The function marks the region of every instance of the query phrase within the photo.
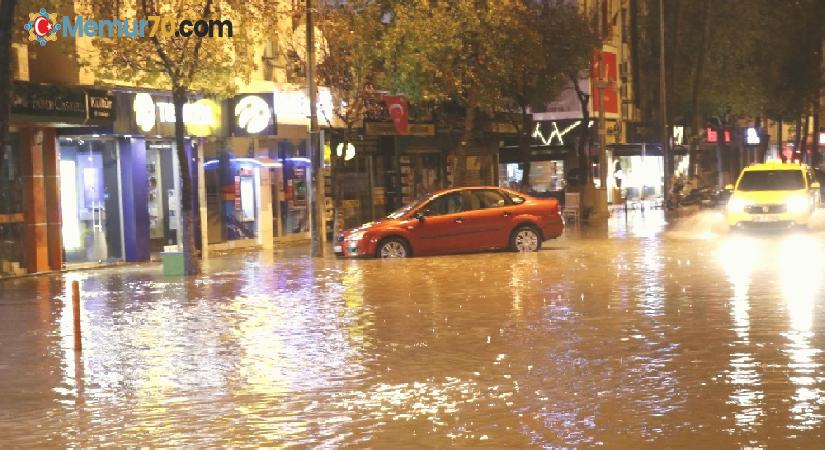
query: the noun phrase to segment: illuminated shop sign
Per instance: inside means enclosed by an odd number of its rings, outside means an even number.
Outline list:
[[[310,115],[310,103],[305,90],[277,90],[273,92],[274,102],[274,111],[279,123],[298,124],[306,124]],[[319,87],[317,101],[317,115],[319,123],[323,124],[328,121],[332,122],[334,119],[333,102],[331,91],[326,87]]]
[[[10,97],[12,114],[29,116],[45,121],[50,121],[72,123],[83,123],[88,121],[110,123],[114,115],[114,96],[107,91],[15,81],[12,87]]]
[[[684,145],[684,126],[680,126],[676,125],[677,126],[673,126],[672,137],[674,145]]]
[[[233,135],[237,136],[260,135],[277,135],[277,125],[274,113],[273,100],[273,95],[268,93],[262,93],[260,94],[245,94],[239,95],[234,98],[232,103],[233,129]]]
[[[759,135],[758,129],[754,127],[750,127],[745,130],[745,141],[747,145],[758,145],[761,143],[761,139]]]
[[[706,130],[706,137],[707,135],[706,143],[718,143],[718,133],[715,129],[708,127]],[[725,129],[724,134],[724,143],[731,143],[731,135],[729,129]]]
[[[131,112],[134,125],[139,132],[163,135],[174,135],[174,125],[176,118],[174,104],[166,98],[158,98],[146,93],[138,93],[133,96]],[[215,101],[208,99],[200,99],[194,102],[183,104],[183,120],[186,127],[187,134],[195,136],[207,136],[216,134],[220,127],[220,107]]]
[[[568,140],[575,137],[574,129],[576,131],[583,121],[579,120],[572,121],[567,120],[563,121],[536,122],[531,136],[541,145],[548,146],[563,146],[568,145]],[[589,123],[589,127],[593,126],[594,122],[592,119]]]

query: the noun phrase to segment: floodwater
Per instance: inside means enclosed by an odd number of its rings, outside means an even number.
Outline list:
[[[536,254],[479,254],[390,261],[313,259],[298,251],[237,255],[210,260],[206,275],[183,282],[161,276],[157,264],[0,281],[0,447],[187,446],[348,446],[390,448],[421,446],[662,448],[667,447],[822,447],[825,412],[825,349],[824,234],[816,232],[791,235],[716,235],[703,225],[694,233],[690,220],[668,228],[660,214],[633,212],[602,227],[574,228]],[[71,308],[66,289],[75,278],[82,281],[83,352],[73,352]]]

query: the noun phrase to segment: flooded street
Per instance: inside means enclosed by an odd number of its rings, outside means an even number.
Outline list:
[[[410,447],[480,446],[645,448],[650,447],[821,447],[825,409],[825,287],[822,282],[825,233],[721,236],[666,226],[663,219],[653,214],[613,219],[608,227],[570,228],[562,239],[548,242],[538,254],[493,253],[400,260],[360,260],[312,259],[300,251],[240,254],[209,260],[203,276],[185,281],[163,277],[157,264],[0,281],[0,440],[3,446],[71,447],[118,446],[226,446],[259,445]],[[70,281],[81,279],[84,350],[79,356],[73,351]]]

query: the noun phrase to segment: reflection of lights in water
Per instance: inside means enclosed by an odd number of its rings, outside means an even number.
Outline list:
[[[814,304],[822,279],[823,264],[821,249],[817,240],[805,235],[794,235],[783,240],[780,245],[778,262],[779,266],[782,295],[788,309],[790,328],[784,335],[789,340],[785,351],[790,361],[788,366],[793,372],[790,381],[797,386],[790,411],[795,421],[789,428],[801,430],[815,429],[822,421],[822,415],[817,412],[819,400],[822,395],[822,390],[813,386],[817,383],[814,376],[821,365],[815,361],[821,350],[811,346]]]
[[[750,345],[750,319],[749,315],[750,305],[749,293],[752,275],[760,254],[757,241],[746,237],[736,236],[722,241],[717,257],[733,288],[733,295],[730,300],[731,314],[735,332],[738,338],[730,355],[730,369],[727,375],[728,384],[736,386],[730,396],[730,402],[738,406],[739,410],[735,414],[735,423],[739,429],[751,429],[758,424],[760,418],[766,415],[759,403],[764,397],[764,392],[754,388],[762,386],[761,378],[757,370],[757,362],[750,352],[737,351],[736,348]]]
[[[642,288],[641,296],[644,308],[642,313],[651,317],[664,315],[663,302],[666,294],[664,286],[665,280],[663,276],[663,266],[660,246],[658,241],[646,240],[646,249],[642,253],[642,261],[639,267],[645,267],[647,271],[642,280],[641,288]]]

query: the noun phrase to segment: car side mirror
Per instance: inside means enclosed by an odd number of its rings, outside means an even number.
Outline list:
[[[811,184],[811,189],[820,189],[820,185],[821,186],[819,182],[815,182]]]
[[[727,184],[724,186],[724,190],[730,191],[734,190],[734,188],[733,184]]]
[[[420,221],[418,222],[424,222],[425,218],[424,214],[420,213],[422,212],[417,212],[412,216],[416,219]]]

